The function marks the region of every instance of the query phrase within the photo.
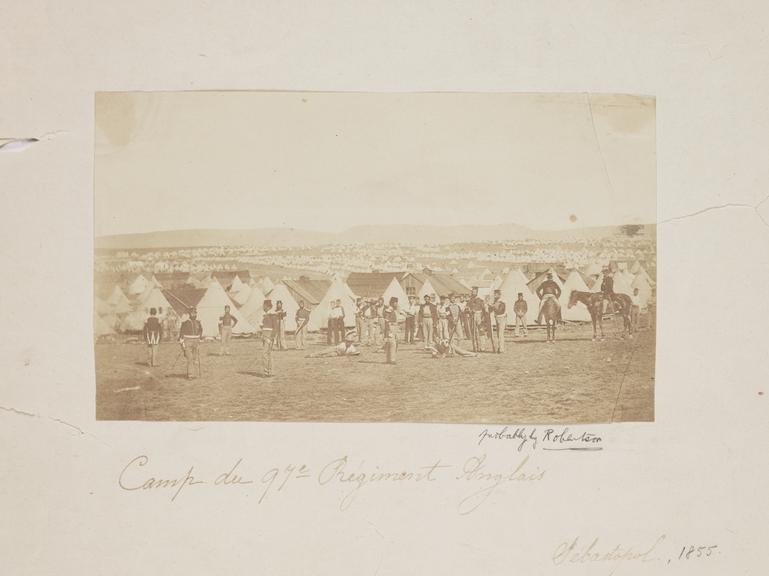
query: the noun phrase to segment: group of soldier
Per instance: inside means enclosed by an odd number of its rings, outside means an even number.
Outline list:
[[[508,306],[498,289],[485,298],[479,296],[477,286],[468,294],[452,294],[438,298],[433,294],[424,295],[421,303],[417,296],[408,296],[408,302],[402,303],[395,296],[387,302],[382,298],[374,299],[357,298],[355,309],[355,330],[346,330],[345,315],[341,300],[332,301],[328,317],[327,349],[310,354],[310,358],[360,355],[363,345],[385,352],[385,363],[396,363],[400,332],[404,343],[411,344],[421,341],[425,350],[437,358],[452,356],[477,356],[480,352],[503,353],[505,349],[505,332],[508,321]],[[263,376],[273,376],[273,350],[287,350],[285,325],[287,313],[281,302],[267,299],[263,303],[263,316],[261,330]],[[187,378],[193,378],[195,373],[201,374],[199,347],[204,331],[195,308],[191,308],[185,321],[181,324],[178,340],[187,363]],[[144,327],[145,340],[148,345],[150,366],[157,366],[157,350],[163,332],[154,307]],[[229,355],[232,332],[238,321],[226,305],[219,321],[221,355]],[[310,312],[301,300],[295,315],[295,348],[304,350]],[[549,298],[557,303],[561,295],[561,289],[550,273],[536,291],[541,303],[536,323],[541,323],[542,306]],[[516,337],[528,335],[527,323],[528,305],[521,292],[513,304]],[[606,300],[611,304],[613,293],[611,273],[605,275],[602,291]],[[466,340],[469,344],[469,351],[462,346]],[[560,304],[557,308],[560,322]]]
[[[498,353],[504,352],[504,333],[507,323],[507,304],[503,301],[499,290],[494,291],[493,297],[480,298],[477,288],[473,288],[470,294],[456,294],[444,295],[439,298],[433,294],[424,295],[421,303],[417,296],[408,296],[408,302],[401,304],[395,297],[386,304],[382,298],[375,300],[357,299],[355,321],[358,344],[378,347],[386,342],[393,324],[402,323],[403,342],[413,344],[420,340],[426,349],[441,341],[460,342],[468,339],[474,352],[488,351]],[[520,335],[521,328],[526,336],[526,324],[527,304],[521,292],[514,306],[516,317],[516,336]],[[395,315],[395,319],[388,320],[388,312]]]

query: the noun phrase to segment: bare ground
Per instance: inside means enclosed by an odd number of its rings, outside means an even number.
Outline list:
[[[261,344],[256,340],[233,340],[231,356],[219,356],[218,342],[201,345],[202,378],[187,381],[184,358],[178,358],[179,346],[172,343],[160,345],[159,368],[147,366],[145,345],[120,343],[96,345],[96,417],[101,420],[216,421],[246,420],[271,421],[505,423],[597,423],[617,421],[654,421],[655,331],[640,331],[633,340],[620,340],[609,321],[606,341],[591,342],[591,327],[574,325],[559,329],[557,343],[546,344],[543,330],[531,331],[527,339],[507,337],[504,355],[485,353],[476,358],[434,359],[417,345],[400,345],[396,365],[384,364],[384,354],[365,347],[358,358],[305,359],[305,354],[327,347],[320,336],[311,336],[307,351],[288,350],[274,353],[274,377],[261,377]]]

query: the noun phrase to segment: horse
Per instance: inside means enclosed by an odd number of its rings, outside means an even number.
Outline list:
[[[551,343],[555,343],[556,327],[559,317],[559,305],[556,297],[547,298],[542,302],[541,313],[547,328],[547,342]]]
[[[603,294],[600,292],[587,292],[572,290],[567,307],[571,308],[578,303],[584,304],[587,308],[591,317],[593,328],[593,341],[597,340],[597,333],[596,324],[600,328],[601,340],[605,339],[602,322],[603,312]],[[614,293],[612,298],[615,305],[615,309],[614,314],[621,314],[623,321],[623,332],[622,337],[624,340],[625,335],[632,339],[632,324],[630,315],[631,311],[632,301],[628,295],[619,293]]]

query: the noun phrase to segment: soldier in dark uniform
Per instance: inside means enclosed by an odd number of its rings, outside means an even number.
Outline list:
[[[603,307],[602,311],[603,315],[607,312],[607,308],[610,303],[613,307],[614,300],[613,274],[610,268],[606,268],[603,274],[603,279],[601,285],[601,292],[603,297],[602,302]]]
[[[157,359],[157,352],[162,335],[162,328],[160,322],[156,315],[158,311],[154,307],[150,309],[150,315],[146,321],[144,327],[144,337],[148,346],[149,360],[148,364],[152,367],[157,366],[156,357]]]
[[[220,355],[230,355],[230,350],[229,346],[232,335],[232,331],[238,322],[237,318],[231,314],[231,309],[229,305],[225,305],[224,310],[224,314],[219,319],[219,327],[221,343]]]
[[[517,295],[517,299],[514,304],[513,308],[515,315],[515,337],[519,337],[520,333],[519,329],[522,329],[523,336],[526,337],[528,332],[526,320],[526,315],[528,311],[528,305],[523,297],[523,293],[519,292]]]
[[[478,287],[472,287],[470,296],[466,305],[466,310],[468,321],[468,327],[473,348],[473,352],[481,352],[482,345],[480,332],[483,321],[483,317],[485,305],[483,300],[478,295]]]
[[[197,362],[198,368],[198,372],[200,372],[200,368],[199,345],[202,338],[202,324],[197,318],[197,312],[195,308],[189,309],[189,318],[183,322],[180,329],[179,340],[187,362],[187,378],[192,380],[194,372],[194,366]]]
[[[404,311],[400,309],[397,297],[391,297],[387,306],[383,308],[384,332],[384,345],[386,357],[386,363],[391,364],[395,364],[398,345],[397,335],[398,331],[398,322],[404,319],[406,315]]]
[[[540,300],[540,306],[538,316],[536,320],[536,324],[541,324],[543,303],[548,299],[554,298],[558,307],[558,322],[561,322],[561,313],[559,299],[561,295],[561,288],[553,279],[552,273],[547,272],[547,279],[537,288],[536,293]]]

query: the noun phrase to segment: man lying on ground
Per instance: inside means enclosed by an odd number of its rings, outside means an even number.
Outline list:
[[[455,355],[463,357],[477,357],[478,353],[468,351],[460,347],[446,339],[441,339],[427,349],[431,354],[433,358],[444,358]]]
[[[322,358],[331,357],[352,356],[356,356],[360,354],[360,351],[356,345],[357,335],[355,331],[349,331],[345,336],[344,341],[334,347],[318,352],[313,353],[306,356],[308,358]]]

